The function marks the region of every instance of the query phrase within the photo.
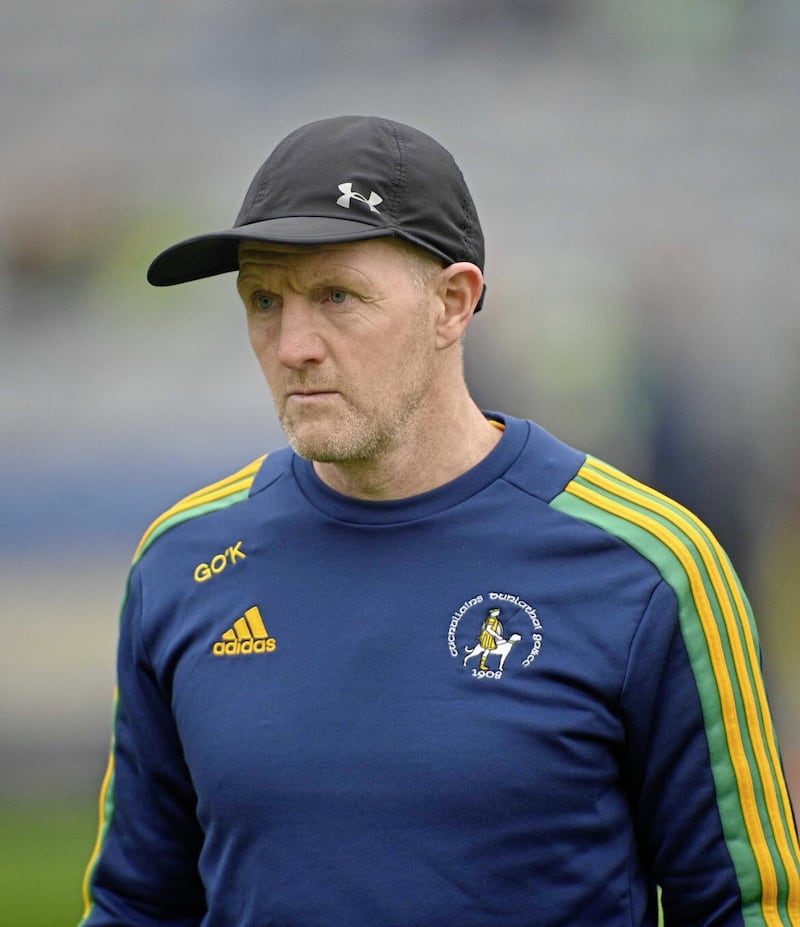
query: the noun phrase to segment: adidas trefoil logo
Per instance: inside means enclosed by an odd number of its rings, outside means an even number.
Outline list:
[[[229,656],[270,653],[276,649],[277,645],[276,639],[269,636],[260,611],[256,605],[245,611],[244,615],[235,621],[232,627],[223,633],[220,641],[213,644],[212,653],[216,656]]]
[[[375,208],[384,201],[381,196],[373,191],[370,192],[369,197],[365,197],[362,193],[352,191],[353,184],[352,181],[338,184],[338,188],[343,195],[336,200],[337,205],[350,209],[350,202],[354,199],[367,205],[372,212],[380,212]]]

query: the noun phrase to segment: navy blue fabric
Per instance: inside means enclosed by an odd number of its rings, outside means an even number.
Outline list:
[[[247,500],[176,526],[154,541],[133,570],[122,624],[114,813],[94,877],[91,925],[203,925],[207,927],[354,927],[497,927],[656,925],[656,883],[669,895],[673,925],[741,925],[737,885],[717,812],[699,701],[677,621],[675,595],[652,564],[618,539],[549,505],[579,470],[585,457],[529,422],[506,417],[505,435],[489,457],[453,483],[409,500],[371,504],[340,496],[318,481],[310,464],[283,450],[267,457]],[[274,647],[259,653],[214,653],[233,624],[255,606]],[[507,659],[496,650],[473,654],[492,609],[498,609]],[[195,568],[237,544],[241,555],[200,583]]]

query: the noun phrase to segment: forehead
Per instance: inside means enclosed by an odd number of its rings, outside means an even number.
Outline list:
[[[252,285],[278,286],[278,281],[287,282],[294,288],[302,290],[310,286],[336,284],[351,287],[373,287],[391,271],[393,277],[406,270],[393,264],[398,258],[387,249],[365,247],[373,242],[361,242],[331,245],[301,246],[248,241],[242,241],[239,248],[239,273],[237,279],[237,289]]]

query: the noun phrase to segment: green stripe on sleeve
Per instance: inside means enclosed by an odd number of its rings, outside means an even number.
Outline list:
[[[725,836],[745,903],[746,923],[800,924],[799,889],[800,853],[759,664],[760,655],[753,613],[726,555],[706,527],[680,505],[590,457],[575,478],[552,503],[556,509],[597,526],[629,544],[656,567],[677,596],[680,626],[698,687]]]

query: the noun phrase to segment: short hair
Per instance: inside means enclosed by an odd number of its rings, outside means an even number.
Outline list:
[[[393,244],[406,255],[415,284],[423,291],[428,289],[435,278],[445,265],[444,261],[429,251],[413,243],[397,238],[383,239]]]

